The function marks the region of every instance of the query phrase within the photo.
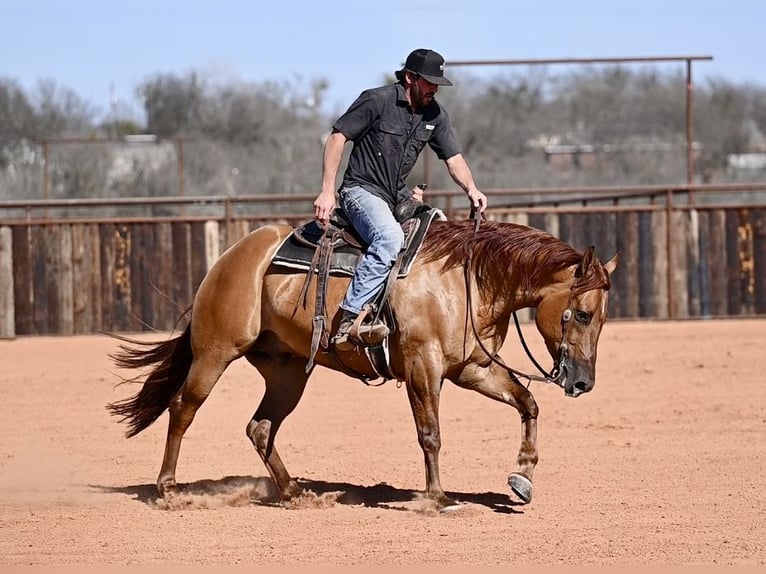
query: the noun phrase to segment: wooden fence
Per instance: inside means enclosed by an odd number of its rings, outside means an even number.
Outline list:
[[[297,224],[310,218],[306,214],[233,216],[227,207],[225,214],[208,217],[200,216],[144,217],[113,219],[49,217],[0,218],[0,336],[110,332],[173,329],[181,313],[187,309],[200,282],[221,251],[259,225],[276,220]],[[636,204],[633,192],[633,204],[622,198],[578,200],[575,206],[548,199],[548,206],[532,205],[494,208],[486,214],[491,219],[511,221],[544,229],[581,250],[593,244],[599,257],[604,261],[619,250],[622,260],[613,280],[609,311],[612,318],[688,318],[766,315],[766,205],[751,203],[677,205],[650,201]],[[464,211],[449,209],[450,217],[464,217]]]

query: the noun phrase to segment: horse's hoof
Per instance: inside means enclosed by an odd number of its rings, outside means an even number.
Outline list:
[[[293,499],[301,497],[306,491],[296,483],[291,480],[286,489],[282,491],[281,496],[283,501],[287,502]]]
[[[175,480],[167,480],[159,481],[157,485],[157,489],[160,497],[166,499],[178,493],[178,488],[177,484]]]
[[[463,508],[463,506],[461,503],[453,502],[453,503],[439,508],[439,513],[446,514],[454,512],[459,510]]]
[[[439,513],[449,513],[457,510],[463,507],[462,504],[444,495],[437,497],[433,499],[433,503],[434,503]]]
[[[515,495],[519,497],[524,504],[528,504],[532,498],[532,482],[521,474],[513,473],[508,476],[508,484]]]

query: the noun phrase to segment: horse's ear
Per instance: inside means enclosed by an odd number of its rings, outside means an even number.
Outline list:
[[[611,275],[617,267],[620,259],[620,252],[616,252],[614,256],[606,263],[605,262],[604,266],[608,274]]]
[[[596,247],[590,246],[584,253],[582,259],[578,268],[575,274],[575,277],[580,278],[585,276],[587,271],[593,263],[595,257],[594,252]]]

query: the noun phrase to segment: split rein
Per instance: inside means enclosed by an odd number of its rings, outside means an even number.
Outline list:
[[[568,324],[572,316],[571,306],[574,292],[574,284],[570,287],[569,298],[566,308],[562,315],[562,337],[559,347],[559,355],[558,362],[550,372],[546,371],[534,357],[526,343],[516,311],[512,313],[518,336],[526,355],[542,375],[529,374],[510,367],[495,353],[488,350],[482,341],[475,324],[472,301],[471,281],[473,252],[469,250],[464,268],[464,274],[466,285],[466,300],[467,314],[470,319],[472,331],[480,348],[487,356],[491,362],[506,370],[511,378],[519,384],[523,385],[520,379],[525,379],[529,382],[524,386],[528,389],[532,381],[536,381],[555,384],[563,387],[562,377],[565,377],[565,362],[568,354],[567,333]],[[478,234],[482,215],[472,206],[470,217],[474,222],[474,235]]]

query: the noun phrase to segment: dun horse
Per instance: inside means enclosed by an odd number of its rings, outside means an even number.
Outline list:
[[[546,381],[558,383],[571,398],[593,389],[598,340],[606,318],[610,275],[617,266],[618,254],[603,265],[589,248],[584,254],[544,231],[509,223],[486,221],[476,230],[472,221],[434,221],[408,275],[395,283],[389,296],[395,322],[389,340],[391,373],[405,384],[425,462],[425,494],[442,509],[456,505],[444,492],[439,473],[440,432],[439,419],[439,393],[445,380],[518,409],[521,419],[521,441],[516,470],[508,476],[508,485],[525,502],[531,501],[533,473],[538,460],[537,435],[538,406],[530,391],[496,354],[504,343],[513,313],[522,308],[535,308],[535,323],[555,364]],[[288,472],[276,448],[275,439],[281,424],[299,403],[312,370],[305,372],[311,349],[313,308],[298,304],[307,274],[275,266],[271,258],[293,228],[285,225],[267,225],[252,232],[224,252],[202,281],[192,306],[190,320],[184,331],[164,342],[124,344],[114,358],[121,368],[151,368],[137,395],[108,405],[109,410],[128,424],[127,437],[138,434],[169,409],[169,424],[163,460],[157,483],[159,494],[166,497],[177,490],[176,470],[182,438],[198,410],[230,363],[243,356],[263,375],[266,391],[245,430],[285,501],[302,494],[302,489]],[[377,378],[366,355],[357,351],[337,352],[331,348],[318,351],[315,363],[363,379]],[[336,311],[349,281],[346,277],[330,277],[327,287],[327,308]],[[331,329],[337,328],[340,313],[333,314]]]

